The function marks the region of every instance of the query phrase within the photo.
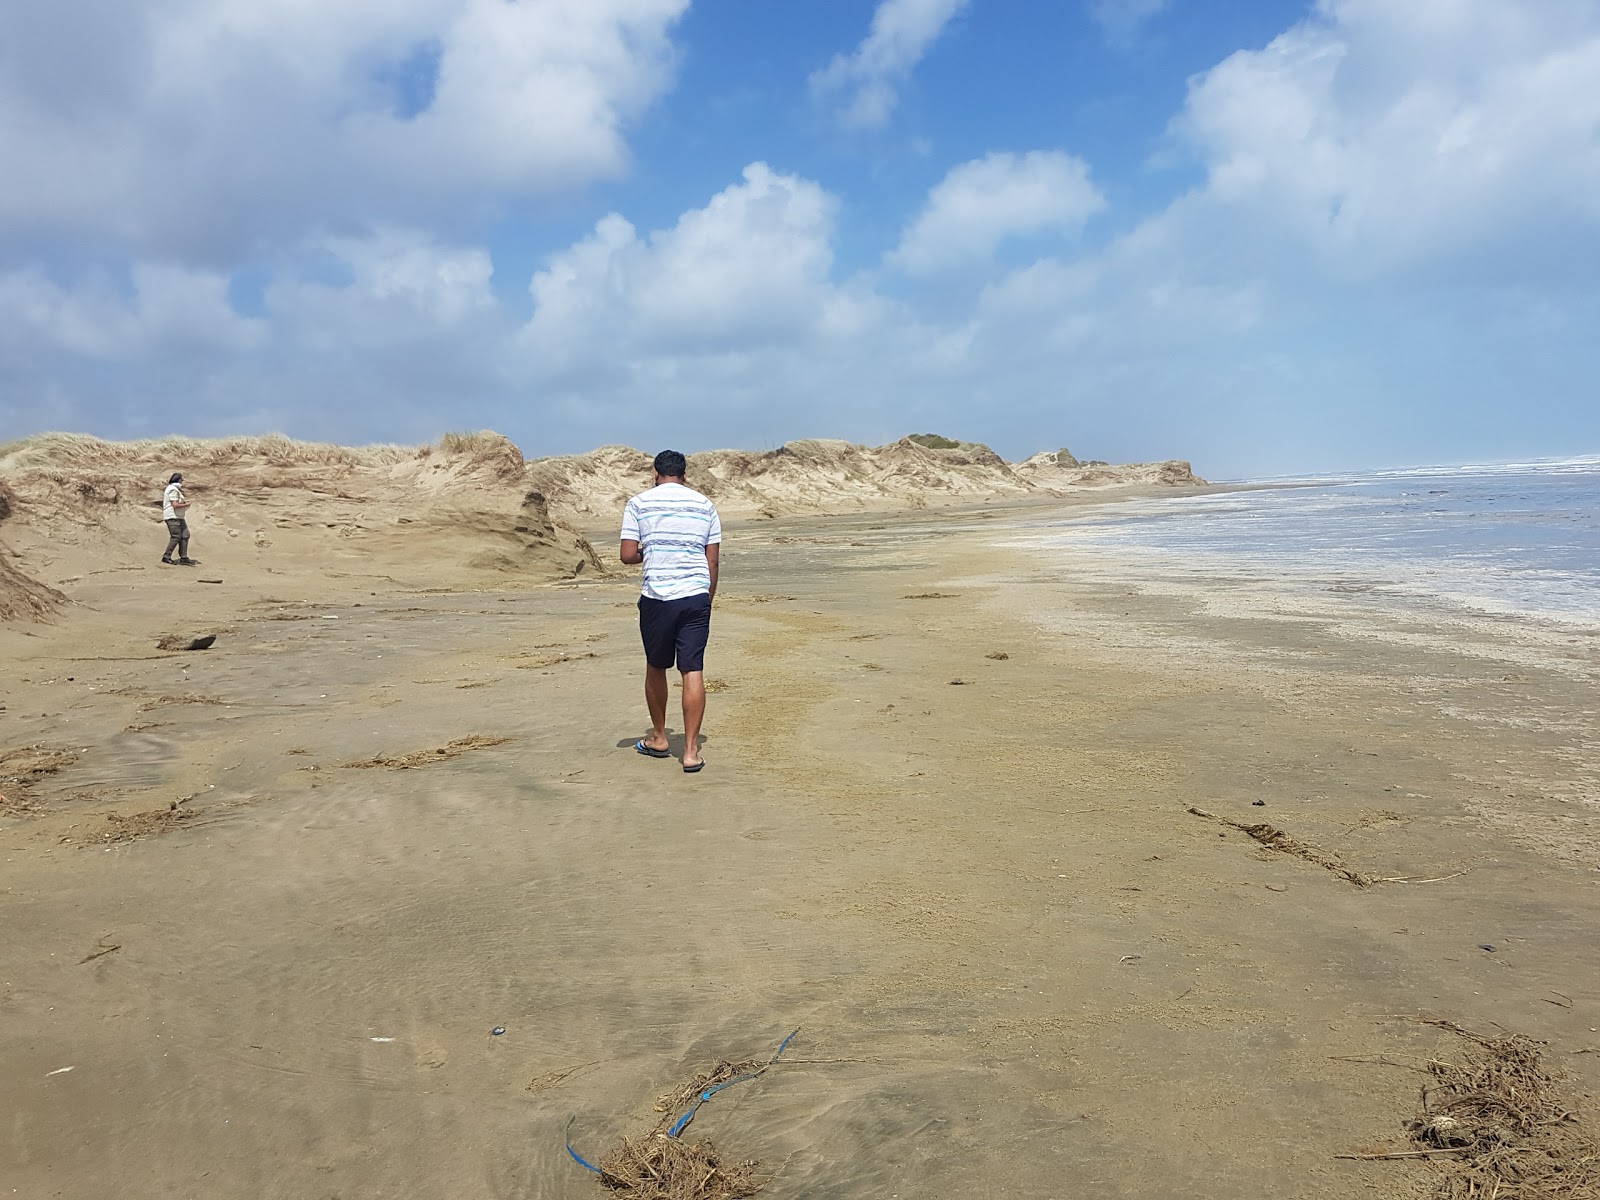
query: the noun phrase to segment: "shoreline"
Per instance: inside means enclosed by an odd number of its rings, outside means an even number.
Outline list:
[[[179,584],[157,576],[138,606],[112,581],[35,636],[3,633],[30,682],[5,715],[15,736],[75,754],[26,788],[43,811],[4,818],[0,1003],[14,1032],[0,1062],[0,1101],[18,1117],[0,1143],[0,1174],[31,1192],[76,1196],[391,1194],[587,1196],[596,1186],[562,1150],[567,1117],[582,1153],[650,1127],[652,1097],[718,1058],[759,1057],[798,1024],[794,1063],[705,1107],[694,1126],[727,1153],[778,1169],[765,1196],[1036,1194],[1066,1174],[1103,1196],[1318,1197],[1365,1187],[1397,1195],[1431,1168],[1335,1160],[1354,1148],[1404,1149],[1415,1078],[1352,1057],[1418,1061],[1459,1048],[1422,1016],[1533,1035],[1578,1086],[1600,1087],[1592,931],[1599,897],[1591,689],[1550,662],[1499,667],[1440,638],[1408,646],[1302,612],[1265,620],[1062,570],[1066,563],[991,544],[1013,512],[985,507],[732,525],[708,668],[707,772],[697,777],[626,752],[643,723],[630,578],[435,594],[359,579],[303,579],[322,599],[285,600],[281,577],[209,599],[230,629],[209,652],[161,654],[150,643]],[[1186,810],[1272,824],[1380,881],[1366,888]]]
[[[1513,529],[1500,562],[1485,562],[1493,546],[1422,542],[1398,553],[1371,552],[1389,539],[1425,537],[1417,515],[1385,513],[1378,523],[1362,512],[1210,508],[1214,491],[1189,495],[1114,502],[1079,523],[1067,520],[1029,522],[1009,544],[1017,549],[1047,552],[1126,580],[1148,577],[1156,586],[1175,578],[1225,579],[1235,591],[1257,590],[1313,606],[1340,596],[1358,608],[1386,610],[1390,617],[1470,623],[1514,623],[1558,633],[1600,634],[1600,575],[1582,567],[1575,545],[1559,545],[1531,556],[1519,547]],[[1313,528],[1323,530],[1328,546],[1307,542]],[[1457,522],[1480,513],[1460,511],[1450,514]],[[1208,531],[1185,537],[1185,527]],[[1535,539],[1542,530],[1530,525],[1528,531]]]

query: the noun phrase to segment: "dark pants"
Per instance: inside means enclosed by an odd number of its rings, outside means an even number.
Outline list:
[[[649,666],[661,670],[672,667],[675,659],[679,672],[702,672],[711,616],[711,597],[707,592],[675,600],[663,601],[641,596],[638,603],[641,635]]]
[[[174,549],[178,549],[180,558],[188,558],[189,533],[186,519],[182,518],[165,520],[170,536],[169,543],[163,555],[165,559],[170,559]]]

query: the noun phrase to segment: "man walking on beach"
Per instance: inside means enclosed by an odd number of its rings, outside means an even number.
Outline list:
[[[685,485],[686,457],[677,451],[664,450],[653,460],[654,486],[627,501],[621,532],[620,557],[623,564],[643,564],[643,588],[638,604],[641,634],[647,661],[645,692],[652,724],[651,734],[635,743],[636,752],[656,758],[670,757],[665,727],[668,692],[667,670],[675,664],[680,672],[685,741],[681,768],[691,774],[704,768],[697,743],[705,706],[703,663],[718,575],[721,535],[720,519],[709,499]]]
[[[176,472],[171,475],[163,496],[163,517],[169,533],[169,542],[161,560],[165,564],[174,565],[172,554],[174,549],[179,551],[178,565],[194,565],[194,561],[188,556],[189,532],[186,519],[186,514],[189,504],[182,492],[182,474]]]

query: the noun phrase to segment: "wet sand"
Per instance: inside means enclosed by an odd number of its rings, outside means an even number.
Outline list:
[[[1541,1037],[1578,1098],[1600,1082],[1600,842],[1594,692],[1600,637],[1500,623],[1431,623],[1338,595],[1292,602],[1244,581],[1163,576],[1014,547],[1010,511],[752,524],[731,529],[713,632],[703,775],[627,751],[644,727],[631,579],[467,593],[402,591],[379,576],[284,574],[207,587],[157,568],[78,583],[75,607],[52,626],[6,626],[3,729],[0,781],[0,1194],[48,1197],[577,1197],[602,1193],[564,1151],[563,1130],[590,1159],[656,1123],[653,1098],[720,1058],[761,1058],[801,1028],[777,1070],[710,1100],[690,1130],[776,1171],[768,1197],[1417,1195],[1429,1164],[1335,1160],[1350,1150],[1403,1149],[1420,1077],[1402,1066],[1451,1049],[1451,1035],[1418,1017]],[[1245,824],[1267,822],[1366,880],[1370,887],[1189,809]],[[161,653],[155,638],[180,626],[223,633],[208,652]]]

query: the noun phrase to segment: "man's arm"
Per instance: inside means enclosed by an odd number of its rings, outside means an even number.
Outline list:
[[[637,565],[643,562],[639,521],[634,501],[630,499],[625,506],[620,537],[620,561],[626,565]]]
[[[714,601],[718,585],[720,550],[720,544],[712,543],[705,546],[705,554],[709,570],[710,580],[710,598]]]

